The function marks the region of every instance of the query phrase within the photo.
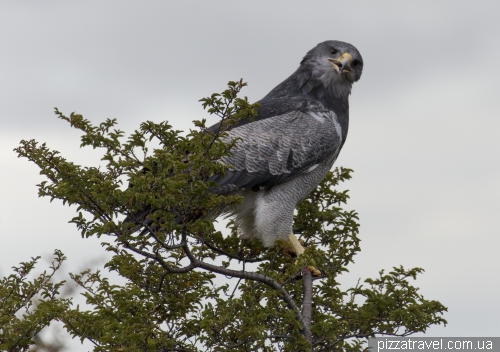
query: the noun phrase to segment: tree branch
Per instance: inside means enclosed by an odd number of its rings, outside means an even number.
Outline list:
[[[170,273],[175,273],[179,274],[188,272],[192,270],[196,267],[195,263],[191,262],[191,264],[185,267],[176,268],[168,265],[158,253],[152,254],[148,252],[139,249],[132,245],[127,241],[122,241],[123,245],[127,248],[134,252],[143,256],[154,260],[158,262],[164,269]]]
[[[303,291],[302,314],[302,320],[304,327],[304,335],[307,341],[312,345],[311,321],[312,315],[312,282],[313,284],[312,274],[311,270],[307,267],[302,269],[303,279],[303,284],[304,286]]]
[[[214,245],[207,241],[203,242],[207,247],[220,254],[223,255],[227,256],[229,258],[234,259],[240,261],[244,261],[248,263],[262,262],[264,260],[261,258],[248,258],[240,256],[236,256],[219,248],[214,246]]]
[[[256,281],[263,283],[275,290],[279,291],[282,295],[283,299],[290,309],[296,313],[297,318],[303,327],[303,331],[304,335],[309,336],[311,335],[310,326],[310,320],[308,325],[306,325],[302,318],[301,312],[293,299],[283,286],[273,279],[267,276],[254,272],[238,271],[221,267],[201,261],[195,258],[191,251],[187,242],[187,235],[185,229],[182,230],[182,242],[185,242],[184,250],[192,265],[205,270],[221,274],[226,276],[235,277]],[[311,287],[312,285],[312,272],[311,274]]]

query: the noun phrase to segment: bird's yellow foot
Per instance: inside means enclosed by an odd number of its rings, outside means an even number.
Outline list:
[[[303,248],[304,243],[303,241],[295,238],[298,242],[298,246],[294,246],[291,241],[288,242],[290,243],[283,248],[283,249],[285,253],[291,255],[292,257],[296,257],[304,252],[304,246]]]
[[[303,246],[293,233],[291,234],[290,234],[288,239],[291,245],[291,248],[289,247],[285,249],[290,253],[294,253],[297,256],[301,255],[305,250]],[[308,266],[308,268],[311,272],[314,277],[318,277],[321,276],[321,272],[319,270],[312,266]]]
[[[308,266],[307,268],[311,271],[312,275],[312,276],[316,277],[320,277],[322,275],[321,271],[320,271],[314,267],[312,266]]]

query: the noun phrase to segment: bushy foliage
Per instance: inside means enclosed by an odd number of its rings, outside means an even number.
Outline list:
[[[36,257],[13,268],[13,273],[6,277],[0,279],[0,351],[28,351],[38,333],[55,319],[62,316],[70,307],[70,299],[60,298],[60,290],[65,281],[52,283],[53,276],[60,268],[66,257],[57,249],[54,254],[54,260],[51,264],[49,272],[45,271],[31,280],[29,278],[32,274],[40,257]]]
[[[213,223],[216,214],[242,200],[237,196],[220,196],[209,191],[217,185],[209,179],[226,171],[226,167],[216,161],[230,153],[234,143],[224,143],[223,136],[238,120],[255,116],[258,105],[237,96],[245,83],[230,82],[225,92],[202,99],[203,107],[211,114],[220,117],[221,123],[217,132],[208,132],[205,121],[195,121],[195,129],[184,135],[167,123],[146,122],[126,139],[124,132],[116,129],[117,120],[108,120],[97,126],[74,112],[68,117],[56,110],[57,116],[82,131],[81,146],[102,149],[105,167],[83,167],[70,162],[46,145],[32,140],[22,142],[16,153],[38,165],[45,180],[39,184],[39,195],[77,206],[78,214],[71,220],[85,237],[96,236],[104,238],[104,248],[114,254],[105,267],[126,279],[126,285],[115,285],[100,271],[87,271],[71,277],[82,288],[91,310],[84,310],[70,306],[64,301],[63,309],[54,309],[52,317],[62,322],[70,335],[93,342],[96,351],[297,351],[304,350],[325,351],[344,350],[361,351],[363,338],[380,334],[405,336],[426,330],[431,324],[447,323],[440,315],[447,309],[437,301],[427,300],[408,282],[423,270],[416,268],[408,270],[398,267],[351,289],[341,290],[338,281],[360,248],[358,215],[343,208],[348,198],[348,192],[336,190],[337,186],[351,177],[351,169],[338,168],[331,172],[315,190],[299,204],[295,218],[295,227],[307,249],[298,259],[287,252],[285,243],[280,242],[271,248],[265,248],[257,241],[240,240],[232,223],[226,235],[216,230]],[[322,276],[312,278],[307,266],[314,266],[322,272]],[[154,141],[161,147],[151,150],[147,147]]]

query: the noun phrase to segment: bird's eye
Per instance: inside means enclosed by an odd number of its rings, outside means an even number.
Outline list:
[[[331,48],[330,52],[333,56],[334,55],[338,53],[338,50],[334,48]]]
[[[362,63],[358,60],[353,60],[352,64],[351,65],[352,67],[356,67],[360,65]]]

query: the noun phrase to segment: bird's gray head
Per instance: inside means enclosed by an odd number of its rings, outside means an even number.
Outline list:
[[[359,80],[361,76],[363,68],[363,60],[358,50],[351,44],[339,41],[330,40],[319,44],[308,52],[301,62],[300,71],[310,73],[309,79],[320,81],[325,88],[332,89],[336,95],[349,95],[353,83]]]

